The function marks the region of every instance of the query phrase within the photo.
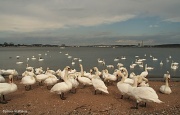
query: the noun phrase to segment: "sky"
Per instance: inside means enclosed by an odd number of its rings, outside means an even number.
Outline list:
[[[45,44],[60,45],[62,44],[71,45],[136,45],[143,40],[144,44],[145,45],[172,44],[180,44],[180,0],[0,0],[0,44],[3,44],[4,42],[18,44]]]

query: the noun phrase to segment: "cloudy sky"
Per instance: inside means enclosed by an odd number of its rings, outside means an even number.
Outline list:
[[[105,44],[105,45],[112,44],[119,44],[124,45],[129,44],[133,45],[143,40],[145,44],[166,44],[168,43],[173,44],[177,43],[180,44],[180,0],[0,0],[0,43],[8,42],[12,42],[15,44],[32,44],[36,43],[43,44],[55,44],[59,45],[63,44],[70,45],[82,45]]]

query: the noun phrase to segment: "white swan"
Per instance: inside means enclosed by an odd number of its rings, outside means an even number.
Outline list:
[[[30,90],[31,89],[31,85],[35,84],[36,82],[35,78],[34,77],[34,76],[25,75],[21,80],[21,82],[20,83],[24,85],[25,85],[25,90]]]
[[[104,78],[104,82],[108,81],[109,82],[113,82],[117,81],[117,75],[115,74],[110,74],[106,68],[103,72],[102,70],[102,77]]]
[[[67,77],[68,73],[68,69],[70,69],[66,67],[64,70],[65,70],[64,81],[65,82],[58,83],[56,84],[51,88],[50,92],[54,92],[55,93],[60,94],[60,98],[63,100],[67,98],[64,97],[64,93],[70,91],[72,88],[72,84],[68,79]]]
[[[58,82],[58,80],[56,76],[52,74],[48,73],[47,76],[48,74],[48,78],[44,80],[45,85],[46,83],[47,89],[49,89],[49,86],[52,86]]]
[[[77,80],[78,74],[81,74],[79,72],[72,74],[68,74],[68,80],[72,83],[72,87],[71,92],[74,93],[76,93],[76,90],[79,85],[79,82]],[[73,92],[72,91],[73,89],[75,91]]]
[[[167,74],[164,74],[165,81],[165,85],[162,85],[160,88],[160,92],[165,93],[163,94],[168,94],[172,93],[172,91],[169,86],[169,82],[168,84],[170,77],[169,71],[167,71]]]
[[[29,66],[27,63],[26,69],[27,71],[34,72],[34,68]]]
[[[81,74],[79,74],[77,79],[78,79],[79,82],[83,84],[83,86],[90,85],[92,85],[92,81],[88,78],[83,76],[83,68],[82,64],[80,64],[81,72]]]
[[[92,77],[95,75],[92,74],[93,70],[91,69],[90,68],[90,72],[83,71],[85,72],[83,73],[85,78],[86,76],[87,78],[92,79]]]
[[[41,57],[39,57],[38,61],[43,61],[45,60]]]
[[[135,76],[134,81],[134,82],[133,86],[129,87],[129,91],[128,95],[129,94],[135,98],[136,100],[136,106],[131,108],[136,109],[138,109],[138,104],[141,102],[145,102],[144,108],[145,106],[146,108],[146,102],[151,102],[162,103],[161,99],[160,101],[156,92],[153,88],[149,87],[137,87],[137,79]]]
[[[0,91],[1,103],[6,104],[7,102],[5,99],[5,95],[13,92],[17,90],[17,85],[13,83],[13,75],[9,75],[9,83],[0,83]]]
[[[45,73],[46,74],[51,74],[55,75],[57,73],[53,70],[50,70],[48,66],[47,69]]]
[[[36,75],[36,81],[40,82],[39,83],[39,85],[42,85],[42,82],[49,77],[47,74],[38,74],[40,75]]]
[[[108,94],[109,93],[106,86],[105,86],[104,82],[100,79],[98,75],[96,75],[92,77],[92,84],[95,90],[94,94],[96,95],[96,91],[98,90]]]
[[[38,67],[40,68],[35,68],[35,74],[37,75],[45,73],[44,72],[42,67]]]
[[[131,95],[129,93],[129,87],[131,87],[131,85],[126,83],[124,83],[124,82],[126,78],[123,73],[120,72],[122,71],[118,71],[118,76],[121,76],[122,77],[121,81],[118,82],[117,85],[118,90],[121,92],[121,98],[122,100],[124,95],[129,95],[127,96]]]
[[[144,77],[147,77],[148,73],[147,68],[147,63],[145,66],[145,71],[141,72],[141,74],[140,75]]]
[[[33,57],[30,59],[35,60],[36,59],[35,56],[31,56]]]
[[[124,83],[126,83],[132,85],[134,82],[134,80],[130,78],[128,78],[128,72],[126,68],[125,67],[121,67],[120,69],[121,73],[123,73],[125,78]]]

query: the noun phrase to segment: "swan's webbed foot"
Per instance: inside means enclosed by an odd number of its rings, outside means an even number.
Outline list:
[[[0,103],[5,104],[9,103],[5,100],[2,101],[0,101]]]
[[[76,89],[75,87],[74,92],[71,88],[70,93],[76,94],[74,93],[76,93]]]
[[[123,99],[123,95],[121,95],[121,99]]]
[[[49,86],[47,86],[47,89],[50,90],[52,88]]]
[[[43,86],[42,80],[40,83],[39,81],[39,86]]]
[[[66,97],[64,97],[64,93],[62,93],[61,95],[60,93],[60,97],[63,101],[64,99],[65,101]]]
[[[140,106],[142,107],[146,107],[146,102],[142,105]]]
[[[94,95],[96,95],[97,91],[96,93],[96,89],[94,92]]]
[[[131,107],[131,109],[138,109],[138,104],[137,102],[135,107]]]
[[[28,91],[31,89],[31,86],[25,86],[25,90]]]

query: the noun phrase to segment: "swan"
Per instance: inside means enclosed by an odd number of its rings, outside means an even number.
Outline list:
[[[40,75],[36,75],[36,79],[39,83],[39,85],[42,85],[42,82],[50,76],[46,74],[38,74]]]
[[[33,57],[30,59],[35,60],[36,59],[35,56],[31,56]]]
[[[110,81],[113,82],[117,81],[117,75],[115,74],[110,74],[106,68],[103,72],[102,70],[102,75],[104,79],[104,82],[108,81],[109,83]]]
[[[78,58],[80,59],[77,61],[82,62],[82,59]]]
[[[106,65],[108,69],[109,68],[114,68],[114,65]]]
[[[1,101],[2,104],[6,104],[7,102],[5,99],[5,95],[16,91],[17,89],[17,85],[13,83],[13,75],[9,75],[9,83],[0,83],[0,96],[2,100]]]
[[[69,68],[66,67],[64,70],[65,70],[64,81],[64,82],[57,83],[51,88],[50,92],[54,92],[55,93],[60,94],[60,98],[63,100],[67,99],[64,97],[64,93],[70,91],[72,88],[72,83],[68,80],[67,75],[68,77],[68,72]]]
[[[176,65],[173,63],[171,63],[171,69],[176,70],[178,67],[178,65]]]
[[[35,74],[37,75],[45,73],[44,72],[42,67],[38,67],[40,68],[35,68]]]
[[[125,78],[124,83],[126,83],[132,85],[134,82],[134,80],[130,78],[128,78],[128,72],[126,68],[125,67],[121,67],[120,69],[121,73],[123,73]]]
[[[27,71],[34,72],[34,68],[29,66],[27,63],[26,69]]]
[[[124,60],[127,58],[124,56],[122,56],[121,59]]]
[[[94,75],[92,78],[92,84],[95,90],[94,94],[96,95],[96,91],[98,90],[103,92],[109,94],[108,89],[107,91],[107,87],[104,83],[100,78],[98,75]]]
[[[171,89],[170,89],[169,85],[168,81],[169,83],[170,75],[168,70],[166,74],[164,74],[165,81],[165,85],[162,85],[160,88],[160,92],[165,93],[163,94],[168,94],[172,93]]]
[[[136,106],[134,107],[130,107],[133,109],[138,109],[138,104],[141,102],[145,102],[144,107],[146,107],[146,102],[150,102],[163,103],[161,100],[160,101],[156,92],[153,88],[149,87],[137,87],[137,79],[135,76],[134,81],[134,82],[133,86],[130,86],[128,90],[129,90],[128,93],[129,94],[135,98],[136,100]]]
[[[1,83],[5,82],[5,78],[1,75],[0,76],[0,83]]]
[[[58,81],[57,77],[55,75],[48,73],[47,76],[48,74],[48,78],[44,80],[45,85],[46,84],[47,88],[48,90],[50,85],[51,86],[57,83]]]
[[[105,65],[105,63],[104,58],[102,61],[99,57],[98,59],[98,63],[100,63],[104,65]]]
[[[43,61],[45,60],[41,57],[39,57],[38,61]]]
[[[32,72],[26,71],[22,73],[22,77],[29,76],[34,76],[36,75]]]
[[[148,73],[147,68],[147,63],[145,66],[145,71],[141,72],[141,74],[140,75],[144,77],[147,77]]]
[[[115,61],[119,61],[119,57],[117,57],[113,60]]]
[[[83,86],[90,85],[92,85],[92,81],[88,78],[83,76],[83,68],[82,64],[80,64],[81,74],[79,74],[77,79],[78,79],[79,82],[83,84]]]
[[[93,67],[93,69],[95,72],[96,74],[97,72],[97,75],[101,76],[102,73],[101,73],[97,67]]]
[[[117,87],[121,94],[121,98],[122,100],[124,95],[129,95],[127,96],[131,95],[129,93],[129,87],[131,87],[131,85],[126,83],[124,83],[124,82],[126,78],[122,72],[120,71],[118,71],[118,76],[121,76],[122,77],[121,82],[120,80],[117,84]]]
[[[27,91],[31,89],[31,85],[35,84],[36,82],[35,78],[33,77],[35,76],[25,75],[21,80],[21,82],[20,83],[24,85],[25,85],[25,90],[27,90]]]
[[[50,70],[48,66],[47,69],[45,73],[46,74],[50,74],[48,73],[55,75],[57,73],[53,70]]]
[[[2,74],[3,75],[7,76],[8,75],[12,75],[17,77],[18,79],[18,72],[14,69],[8,69],[6,70],[1,70]]]
[[[83,77],[86,77],[90,79],[93,79],[91,78],[95,75],[92,74],[93,70],[91,69],[90,68],[90,72],[88,72],[84,71],[83,75],[85,76]]]
[[[76,90],[79,85],[79,81],[78,83],[77,78],[79,74],[78,72],[73,74],[68,74],[68,79],[72,84],[72,89],[74,89],[74,92],[73,93],[76,93]],[[72,92],[72,90],[70,91]]]
[[[158,59],[154,57],[153,56],[153,61],[157,61]]]
[[[163,64],[162,60],[160,63],[161,67]]]
[[[19,61],[17,62],[15,63],[17,64],[23,64],[23,62]]]

